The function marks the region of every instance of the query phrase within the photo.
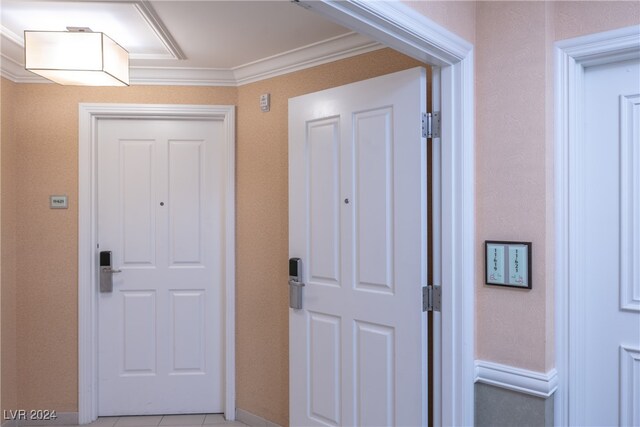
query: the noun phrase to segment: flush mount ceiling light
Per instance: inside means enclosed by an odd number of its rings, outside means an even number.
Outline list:
[[[129,55],[127,51],[102,32],[93,32],[88,28],[67,27],[68,31],[25,31],[25,69],[62,85],[113,86],[129,86]]]

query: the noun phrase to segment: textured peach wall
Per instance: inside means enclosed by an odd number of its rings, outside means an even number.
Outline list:
[[[540,371],[545,371],[546,331],[546,289],[545,250],[547,242],[546,217],[545,98],[546,79],[545,2],[481,2],[477,8],[476,63],[476,178],[477,274],[479,285],[476,294],[476,352],[478,358]],[[533,287],[531,291],[484,286],[484,240],[502,240],[533,241]]]
[[[238,249],[237,294],[238,329],[237,344],[237,367],[242,376],[238,376],[237,391],[237,406],[281,425],[288,425],[288,290],[287,286],[288,230],[288,98],[421,65],[416,61],[393,51],[385,49],[356,57],[240,87],[238,99],[237,204]],[[263,113],[259,110],[258,100],[261,93],[271,93],[271,112]]]
[[[431,19],[435,22],[470,42],[475,44],[476,32],[476,15],[477,1],[441,1],[421,0],[417,1],[413,0],[401,0],[405,4]]]
[[[0,409],[17,408],[16,339],[16,236],[15,228],[16,208],[15,175],[16,146],[14,136],[14,122],[13,107],[16,100],[15,95],[15,85],[8,80],[0,79],[0,114],[1,118],[0,167],[0,284],[1,301],[0,334],[1,339],[0,354],[0,388],[1,392]]]
[[[576,37],[592,33],[600,32],[622,27],[640,24],[640,2],[634,1],[560,1],[551,3],[555,24],[553,30],[553,40],[561,40]]]
[[[476,195],[477,216],[476,223],[478,280],[476,294],[476,353],[478,358],[546,372],[554,366],[554,324],[553,143],[553,41],[640,23],[640,2],[479,2],[477,6],[476,41]],[[529,240],[533,241],[533,291],[524,291],[490,287],[483,284],[483,242],[488,239]]]

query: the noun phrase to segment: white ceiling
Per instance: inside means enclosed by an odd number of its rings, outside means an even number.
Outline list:
[[[66,27],[86,27],[105,33],[130,52],[131,84],[240,85],[378,49],[382,46],[361,35],[351,32],[287,0],[234,1],[136,0],[0,0],[0,70],[3,76],[17,82],[45,82],[45,80],[24,70],[23,30],[42,30],[65,31]]]

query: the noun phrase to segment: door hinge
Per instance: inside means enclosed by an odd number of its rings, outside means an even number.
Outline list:
[[[429,285],[422,288],[423,312],[434,311],[441,312],[441,286],[436,286]]]
[[[439,138],[441,131],[441,121],[440,112],[435,112],[431,113],[422,113],[422,136],[425,138]]]

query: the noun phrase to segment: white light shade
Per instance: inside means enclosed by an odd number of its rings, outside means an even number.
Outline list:
[[[103,33],[97,32],[61,32],[39,31],[25,31],[25,68],[50,80],[65,85],[114,86],[129,86],[129,61],[128,52]]]

